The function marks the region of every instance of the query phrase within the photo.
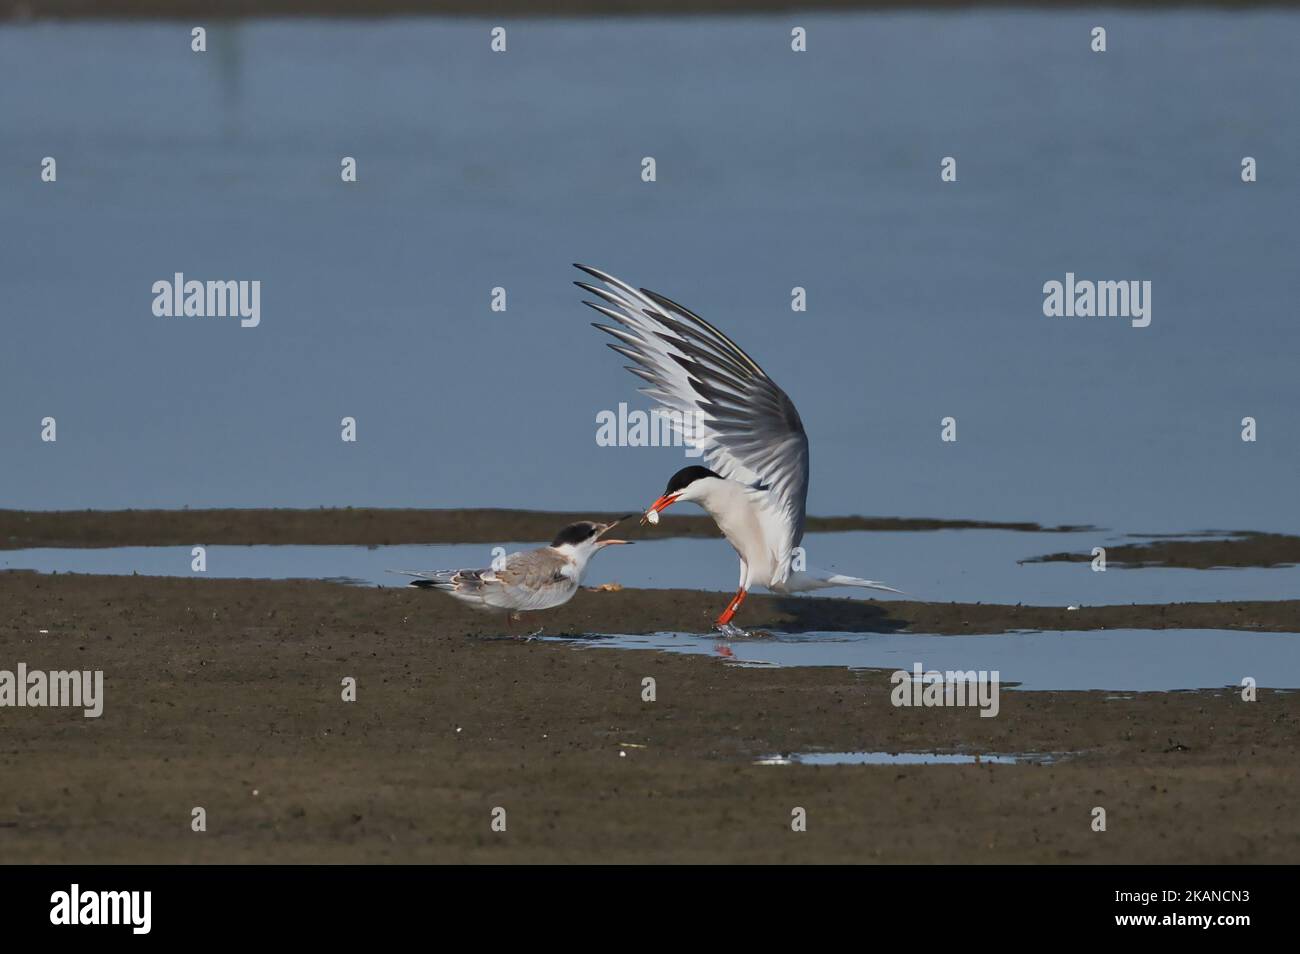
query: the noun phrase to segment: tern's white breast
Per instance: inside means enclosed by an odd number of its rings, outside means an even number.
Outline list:
[[[766,538],[754,495],[738,482],[727,480],[711,480],[707,495],[700,500],[747,567],[747,579],[741,579],[744,585],[769,586],[776,571],[775,549]]]

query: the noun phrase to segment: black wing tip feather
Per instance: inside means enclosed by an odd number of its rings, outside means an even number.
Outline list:
[[[604,317],[612,321],[619,320],[618,316],[612,313],[611,310],[597,303],[583,299],[582,304],[592,309]],[[603,325],[598,322],[592,321],[592,326],[613,333],[610,326]]]
[[[590,322],[591,326],[611,336],[618,340],[621,340],[616,332],[612,327],[601,324],[597,322]],[[605,342],[606,346],[612,349],[616,349],[617,345],[613,342]]]

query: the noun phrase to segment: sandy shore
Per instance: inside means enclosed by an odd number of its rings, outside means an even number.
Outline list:
[[[0,550],[39,547],[98,547],[121,546],[294,544],[309,545],[379,545],[457,543],[549,542],[563,525],[580,520],[612,520],[624,513],[527,511],[506,509],[443,509],[320,508],[316,509],[258,509],[30,511],[0,510]],[[883,531],[924,531],[946,529],[993,529],[1029,532],[1063,532],[1087,529],[1079,527],[1043,527],[1035,523],[854,516],[807,517],[806,532]],[[709,516],[701,515],[665,515],[658,526],[637,527],[634,521],[625,530],[637,539],[722,536]]]
[[[287,544],[310,545],[378,545],[549,541],[561,526],[581,519],[611,520],[622,513],[552,512],[503,509],[443,509],[319,508],[315,509],[255,509],[30,511],[0,510],[0,550],[42,547],[83,547]],[[1108,563],[1120,569],[1160,566],[1207,569],[1217,567],[1268,567],[1300,563],[1300,536],[1242,531],[1217,534],[1194,540],[1174,538],[1107,547]],[[1079,525],[1044,526],[1036,523],[849,515],[807,518],[808,533],[862,531],[887,532],[974,529],[1083,534],[1096,528]],[[638,527],[631,522],[623,535],[648,540],[676,537],[720,537],[715,524],[705,515],[666,515],[658,526]],[[1078,551],[1049,553],[1028,562],[1090,562],[1092,542],[1081,543]]]
[[[1238,533],[1220,534],[1207,539],[1189,540],[1175,538],[1154,540],[1136,544],[1107,547],[1107,564],[1130,568],[1153,567],[1174,567],[1204,569],[1220,567],[1268,567],[1300,564],[1300,536],[1243,531]],[[1093,559],[1090,549],[1080,551],[1052,553],[1027,562],[1088,562]]]
[[[1129,695],[1004,691],[1000,717],[982,720],[975,709],[896,709],[883,674],[832,669],[741,669],[712,658],[595,650],[487,637],[484,618],[434,594],[315,583],[61,576],[0,573],[0,665],[104,670],[106,702],[99,720],[64,709],[4,709],[5,743],[0,758],[0,836],[8,862],[674,861],[1248,862],[1300,860],[1300,821],[1295,812],[1300,694],[1262,691],[1254,704],[1229,691]],[[717,594],[624,592],[581,594],[544,618],[548,631],[616,631],[630,624],[684,627],[716,611]],[[1052,765],[885,766],[755,766],[758,756],[815,749],[1079,753]],[[777,602],[758,597],[746,607],[751,624],[784,620]],[[943,608],[890,603],[889,616],[911,626]],[[1109,812],[1108,832],[1092,832],[1090,811],[1099,804]],[[357,679],[357,701],[340,701],[341,679]],[[807,832],[789,830],[794,807],[807,809]],[[490,831],[490,812],[507,809],[507,832]],[[191,832],[191,810],[207,810],[207,832]],[[1072,626],[1123,607],[1070,613]],[[657,701],[640,698],[645,676],[657,681]],[[1274,610],[1296,615],[1296,604],[1268,604]],[[1246,618],[1247,606],[1222,611]],[[959,616],[995,609],[964,607]]]

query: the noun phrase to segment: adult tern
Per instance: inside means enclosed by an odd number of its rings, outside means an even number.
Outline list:
[[[900,592],[879,582],[804,568],[796,553],[803,537],[809,476],[808,438],[793,402],[748,354],[714,325],[662,295],[635,287],[596,268],[576,265],[602,284],[577,281],[576,285],[600,300],[584,302],[615,324],[592,323],[617,340],[607,345],[634,363],[627,368],[649,385],[639,389],[670,412],[669,419],[702,454],[707,466],[691,466],[676,472],[641,520],[657,522],[659,513],[676,502],[695,502],[708,512],[740,558],[739,590],[717,619],[714,627],[728,637],[744,633],[731,623],[752,585],[783,594],[846,586]]]

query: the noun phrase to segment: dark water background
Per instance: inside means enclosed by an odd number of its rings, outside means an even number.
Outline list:
[[[731,332],[795,398],[813,442],[810,511],[1085,522],[1134,532],[1238,528],[1300,531],[1300,376],[1296,375],[1300,172],[1300,17],[1292,13],[1004,12],[511,22],[507,55],[490,53],[486,20],[264,21],[211,25],[208,54],[191,54],[187,24],[41,24],[0,26],[0,323],[0,506],[31,508],[229,506],[515,506],[603,510],[644,506],[683,459],[674,450],[597,447],[594,415],[637,397],[632,379],[589,327],[569,262],[592,262],[678,299]],[[262,280],[262,325],[153,317],[151,284],[179,270],[191,278]],[[1120,319],[1045,319],[1041,286],[1070,270],[1085,278],[1153,281],[1153,324],[1139,331]],[[790,23],[808,27],[809,53],[789,52]],[[1089,52],[1088,29],[1108,26],[1109,53]],[[340,183],[339,159],[358,158],[360,182]],[[958,183],[939,182],[939,160],[958,157]],[[1259,183],[1239,181],[1243,155],[1259,159]],[[939,442],[940,418],[958,418],[958,443]],[[44,155],[58,158],[58,183],[38,181]],[[343,415],[359,420],[357,444],[338,439]],[[793,285],[808,288],[808,313],[790,312]],[[658,183],[640,181],[640,158],[657,157]],[[494,285],[508,288],[508,312],[488,310]],[[58,443],[38,440],[45,415],[58,418]],[[1244,415],[1259,420],[1258,443],[1239,440]]]

